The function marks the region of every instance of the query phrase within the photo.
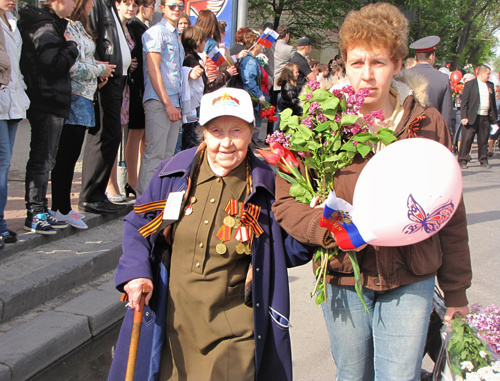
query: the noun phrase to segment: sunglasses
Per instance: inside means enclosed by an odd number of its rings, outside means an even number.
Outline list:
[[[173,3],[171,4],[166,4],[167,7],[172,11],[174,11],[178,6],[179,10],[184,10],[184,3]]]

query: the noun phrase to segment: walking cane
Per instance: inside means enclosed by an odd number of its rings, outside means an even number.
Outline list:
[[[133,381],[137,356],[143,313],[146,295],[150,292],[150,285],[143,285],[142,292],[139,305],[140,305],[139,311],[135,310],[134,313],[133,323],[129,353],[128,361],[127,365],[125,381]]]

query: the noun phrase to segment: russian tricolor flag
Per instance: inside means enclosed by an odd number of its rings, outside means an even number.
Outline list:
[[[207,56],[214,62],[217,67],[221,66],[220,65],[226,61],[224,57],[216,46],[214,46],[208,53],[207,51]]]
[[[266,47],[270,48],[275,41],[276,41],[279,36],[278,33],[273,30],[269,28],[266,28],[262,34],[256,42]]]

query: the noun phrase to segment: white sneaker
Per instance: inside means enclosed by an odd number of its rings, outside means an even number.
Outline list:
[[[65,215],[61,213],[57,210],[54,214],[54,215],[58,220],[63,221],[74,227],[78,229],[87,229],[88,227],[80,218],[76,212],[75,211],[72,215],[71,211],[67,214]]]
[[[70,210],[69,214],[71,215],[75,215],[80,219],[82,220],[86,218],[85,214],[76,212],[77,211],[71,210]]]

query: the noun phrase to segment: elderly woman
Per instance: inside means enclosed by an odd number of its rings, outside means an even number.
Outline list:
[[[139,353],[135,379],[144,380],[154,376],[161,380],[291,380],[291,353],[288,329],[289,301],[287,266],[305,263],[304,246],[289,237],[286,241],[286,251],[281,228],[272,217],[271,206],[274,200],[274,174],[268,166],[255,157],[248,148],[253,132],[253,107],[249,95],[241,89],[224,88],[202,96],[200,118],[203,144],[181,152],[161,164],[146,191],[138,199],[134,210],[124,221],[123,250],[115,280],[118,289],[126,291],[132,310],[138,306],[143,284],[153,288],[147,296]],[[109,379],[114,380],[123,379],[124,365],[130,339],[131,310],[129,310],[122,328]],[[168,220],[162,220],[167,199],[167,208]]]
[[[322,306],[330,338],[332,354],[337,364],[337,380],[418,380],[431,308],[436,276],[444,295],[447,310],[445,320],[449,320],[456,312],[468,314],[466,291],[471,282],[471,268],[465,208],[462,201],[447,225],[436,235],[420,243],[402,247],[378,247],[369,245],[359,250],[358,257],[363,287],[363,296],[370,313],[365,313],[354,287],[353,269],[347,253],[341,252],[329,262],[326,290],[329,299]],[[444,119],[435,108],[426,106],[425,80],[407,72],[397,75],[407,52],[408,22],[395,6],[385,3],[369,5],[348,14],[340,30],[340,47],[349,80],[356,92],[367,87],[371,90],[359,114],[364,115],[376,110],[381,110],[386,119],[373,128],[387,127],[393,130],[398,140],[415,136],[435,140],[451,149],[451,139]],[[331,233],[318,225],[323,210],[299,203],[289,196],[290,184],[277,176],[276,202],[273,207],[277,220],[286,231],[299,241],[311,245],[334,248],[336,243]],[[373,155],[369,154],[365,160],[358,155],[351,165],[337,173],[334,186],[338,197],[352,203],[355,184],[362,169]]]

